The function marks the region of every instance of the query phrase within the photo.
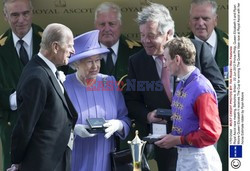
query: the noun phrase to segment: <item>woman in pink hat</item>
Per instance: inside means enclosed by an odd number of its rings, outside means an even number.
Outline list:
[[[101,48],[98,42],[98,37],[99,31],[95,30],[83,34],[75,38],[74,41],[75,54],[69,59],[69,64],[77,72],[67,76],[64,85],[69,97],[78,113],[78,119],[74,130],[75,134],[75,138],[72,155],[72,171],[84,171],[88,170],[95,171],[110,171],[111,169],[110,152],[114,151],[115,145],[115,136],[125,139],[129,132],[130,128],[130,120],[127,115],[127,108],[126,108],[123,96],[117,85],[116,81],[113,76],[104,75],[99,73],[102,56],[101,55],[109,52],[108,48]],[[87,118],[104,118],[106,122],[103,126],[105,127],[103,133],[89,133],[88,130]]]

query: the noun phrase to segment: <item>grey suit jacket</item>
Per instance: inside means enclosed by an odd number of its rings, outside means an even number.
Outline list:
[[[58,163],[62,158],[66,149],[70,134],[77,120],[77,114],[67,96],[67,94],[64,95],[55,76],[47,65],[40,57],[36,55],[32,59],[25,67],[21,75],[17,88],[17,101],[19,118],[13,132],[12,138],[11,153],[12,163],[21,163],[22,170],[29,171],[33,170],[48,171],[53,171]]]

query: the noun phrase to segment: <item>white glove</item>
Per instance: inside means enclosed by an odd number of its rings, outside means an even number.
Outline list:
[[[10,95],[9,99],[10,103],[10,107],[12,111],[16,110],[17,108],[17,104],[16,95],[16,91]]]
[[[87,125],[80,124],[76,124],[74,129],[74,133],[79,136],[83,138],[90,137],[92,137],[96,135],[97,134],[91,134],[85,129],[90,127]]]
[[[11,167],[6,170],[7,171],[18,171],[19,169],[19,165],[17,164],[12,164]]]
[[[113,135],[113,133],[117,131],[121,132],[123,129],[123,125],[121,121],[119,120],[111,119],[113,120],[109,120],[104,124],[103,125],[103,126],[108,128],[105,129],[105,133],[106,133],[104,137],[107,139],[112,135]]]

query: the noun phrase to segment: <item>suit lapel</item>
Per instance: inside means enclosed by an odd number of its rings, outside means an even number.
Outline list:
[[[157,80],[155,81],[160,80],[161,80],[158,74],[155,61],[153,57],[152,56],[148,56],[145,51],[145,59],[146,57],[145,64],[146,68],[147,66],[147,71],[149,71],[149,72],[148,76],[151,77],[151,80]]]
[[[33,24],[32,23],[33,35],[33,52],[32,57],[35,53],[36,55],[39,51],[41,39],[41,35],[40,35],[42,32],[36,28],[37,27]]]
[[[100,73],[107,74],[107,70],[105,64],[104,57],[101,61]]]
[[[224,39],[228,40],[228,36],[219,30],[220,29],[215,28],[215,29],[217,36],[218,43],[215,57],[216,62],[222,71],[224,66],[228,66],[228,47]]]
[[[55,90],[63,102],[66,108],[70,114],[71,117],[73,117],[70,111],[66,100],[64,95],[58,82],[55,76],[52,71],[42,59],[37,55],[34,57],[37,62],[44,68],[48,75],[50,80],[51,81],[53,86],[55,89]]]
[[[12,67],[12,71],[16,73],[16,75],[20,75],[21,72],[23,68],[23,64],[21,62],[15,47],[13,41],[13,39],[11,31],[9,31],[8,34],[8,39],[6,41],[6,45],[3,47],[5,48],[4,51],[5,53],[9,54],[7,60],[11,62],[8,62],[13,64],[11,65],[8,66],[11,67]]]

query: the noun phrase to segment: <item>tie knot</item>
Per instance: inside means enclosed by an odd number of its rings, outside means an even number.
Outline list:
[[[107,53],[112,54],[114,52],[112,48],[108,48],[109,52]]]
[[[18,42],[19,42],[21,46],[22,46],[24,42],[21,38]]]
[[[206,43],[211,49],[213,47],[210,43],[206,41]]]

